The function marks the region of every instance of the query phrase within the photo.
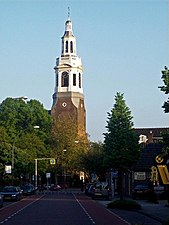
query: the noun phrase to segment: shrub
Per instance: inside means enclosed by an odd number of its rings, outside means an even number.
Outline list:
[[[169,219],[167,220],[163,223],[161,224],[164,225],[169,225]]]
[[[128,200],[116,200],[114,201],[113,201],[107,204],[107,207],[110,208],[118,209],[133,210],[137,210],[141,209],[141,205],[139,205],[136,201]]]
[[[144,225],[144,223],[138,223],[134,224],[136,223],[131,223],[131,225]]]

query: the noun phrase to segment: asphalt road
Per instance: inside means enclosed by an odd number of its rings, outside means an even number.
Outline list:
[[[108,210],[96,201],[94,201],[89,198],[85,196],[80,194],[66,193],[59,192],[57,193],[51,193],[39,195],[36,195],[25,198],[22,200],[6,206],[0,210],[0,224],[11,225],[130,225],[115,214]]]

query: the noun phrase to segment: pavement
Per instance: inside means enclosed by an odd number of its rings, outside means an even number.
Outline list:
[[[168,200],[159,200],[158,203],[153,203],[149,202],[146,200],[135,200],[141,205],[141,209],[137,211],[122,210],[116,209],[111,209],[111,211],[112,211],[122,218],[126,220],[129,224],[134,225],[162,225],[165,221],[169,220],[169,205],[167,201]],[[111,201],[101,201],[100,199],[99,203],[105,205],[103,206],[107,207],[107,204]]]

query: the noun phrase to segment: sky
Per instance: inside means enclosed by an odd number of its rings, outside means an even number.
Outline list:
[[[56,58],[60,56],[61,52],[61,37],[63,36],[65,28],[65,22],[68,16],[68,7],[70,7],[70,17],[72,22],[74,34],[77,40],[77,55],[82,58],[83,68],[83,87],[85,99],[87,132],[91,141],[103,141],[106,130],[108,112],[113,108],[115,101],[115,96],[117,92],[123,93],[126,105],[130,108],[135,128],[160,127],[168,127],[169,123],[168,114],[164,113],[162,106],[167,97],[158,87],[164,84],[161,79],[161,72],[165,66],[169,66],[169,9],[167,0],[76,0],[72,1],[56,0],[0,0],[0,103],[8,97],[16,97],[27,96],[29,101],[31,99],[36,99],[42,103],[46,109],[51,109],[52,105],[52,96],[55,86],[55,76],[54,69]]]

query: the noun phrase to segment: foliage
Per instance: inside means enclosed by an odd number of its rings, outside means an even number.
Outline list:
[[[169,132],[163,132],[162,135],[162,144],[163,142],[162,154],[164,157],[168,155],[169,155]]]
[[[169,225],[169,219],[166,220],[166,221],[161,224],[163,225]]]
[[[162,76],[161,78],[163,81],[164,85],[159,87],[161,91],[165,93],[165,94],[169,94],[169,70],[167,66],[166,67],[165,65],[164,70],[160,71],[162,72]],[[165,132],[167,133],[162,133],[163,141],[164,146],[162,152],[164,156],[168,155],[169,153],[169,132]],[[161,107],[164,108],[164,113],[169,113],[169,97],[168,100],[164,102],[163,106]]]
[[[52,157],[56,158],[56,166],[62,170],[65,170],[71,172],[76,171],[82,169],[81,167],[80,169],[80,160],[81,156],[86,150],[88,146],[87,140],[85,138],[77,136],[77,128],[74,122],[71,118],[61,117],[56,121],[55,120],[54,125],[52,130],[51,149],[51,153],[50,153]]]
[[[52,121],[51,117],[48,112],[39,101],[35,100],[31,100],[26,102],[21,99],[6,98],[0,105],[0,151],[2,158],[0,165],[0,169],[1,175],[4,171],[5,164],[14,164],[14,168],[13,172],[16,176],[20,176],[21,173],[33,173],[34,167],[34,158],[41,157],[47,155],[47,149],[50,147],[48,142],[51,133]],[[38,127],[40,129],[34,129]]]
[[[117,200],[113,201],[107,204],[108,209],[109,208],[118,209],[133,210],[137,210],[141,209],[141,205],[135,201],[129,200]]]
[[[83,166],[89,177],[90,177],[92,173],[95,173],[99,179],[100,180],[102,180],[102,177],[105,177],[105,170],[103,162],[104,156],[103,147],[103,143],[99,142],[90,142],[89,148],[88,149],[83,155],[81,159],[81,162]]]
[[[128,107],[126,106],[125,101],[123,98],[123,94],[117,93],[116,97],[115,98],[115,102],[114,107],[108,115],[107,125],[106,127],[108,131],[104,134],[105,136],[104,144],[105,158],[105,162],[108,167],[111,168],[118,170],[126,171],[131,168],[131,167],[137,160],[139,156],[139,152],[138,137],[137,137],[133,128],[132,118],[131,113]]]
[[[108,169],[113,169],[118,171],[119,178],[120,184],[119,182],[120,188],[120,197],[122,200],[123,196],[123,188],[124,190],[122,179],[123,181],[123,176],[124,172],[128,171],[137,160],[138,160],[140,151],[139,150],[138,138],[133,128],[133,124],[132,119],[131,112],[127,106],[123,97],[123,94],[119,93],[115,96],[115,102],[114,106],[111,111],[111,113],[108,113],[107,127],[107,133],[103,134],[105,135],[104,144],[104,161],[107,166]]]
[[[165,94],[169,94],[169,71],[168,67],[165,66],[163,71],[160,72],[162,72],[162,76],[161,78],[163,81],[164,85],[159,87],[161,91],[165,93]],[[169,113],[169,97],[168,100],[164,102],[164,103],[162,107],[163,109],[164,107],[164,112],[167,113]]]
[[[4,165],[8,163],[9,163],[9,157],[10,159],[12,155],[11,154],[12,145],[11,145],[9,141],[10,139],[4,127],[0,127],[0,154],[1,158],[0,163],[0,173],[3,173],[4,171]]]

